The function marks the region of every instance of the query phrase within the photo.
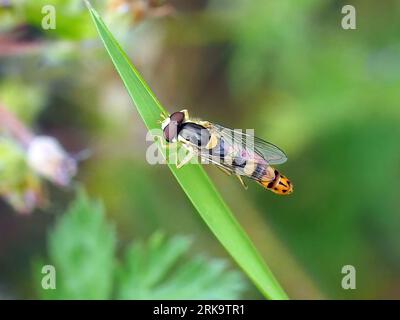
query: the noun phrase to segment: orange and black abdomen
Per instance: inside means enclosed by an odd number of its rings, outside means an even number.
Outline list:
[[[177,128],[179,136],[182,140],[207,151],[207,155],[211,154],[214,162],[222,164],[229,172],[233,172],[239,176],[245,176],[255,180],[265,188],[277,194],[283,195],[287,195],[293,192],[293,185],[289,180],[275,169],[270,166],[264,159],[257,155],[250,157],[246,150],[235,150],[230,143],[226,144],[224,138],[219,138],[209,132],[204,126],[191,122],[187,122]]]
[[[268,189],[277,194],[282,195],[287,195],[292,193],[293,191],[293,185],[289,179],[271,167],[269,167],[266,171],[264,176],[260,177],[258,181],[261,185],[267,189]],[[274,172],[273,176],[274,176],[271,180],[271,175],[267,173],[269,171],[273,171]]]

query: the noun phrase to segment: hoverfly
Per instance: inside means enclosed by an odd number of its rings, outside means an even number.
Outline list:
[[[163,138],[168,143],[173,143],[180,142],[184,148],[190,152],[187,155],[177,166],[179,168],[190,161],[193,156],[198,156],[205,162],[213,164],[228,174],[235,174],[246,189],[247,187],[242,179],[242,175],[255,181],[265,188],[277,194],[286,195],[293,192],[293,184],[284,176],[271,166],[286,162],[287,158],[285,154],[281,149],[274,145],[261,139],[243,132],[226,128],[208,121],[204,121],[190,118],[187,110],[182,110],[167,116],[163,116],[161,123],[161,128],[163,132]]]

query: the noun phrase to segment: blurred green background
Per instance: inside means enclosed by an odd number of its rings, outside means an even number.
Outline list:
[[[281,146],[290,160],[278,168],[294,182],[295,190],[292,196],[279,197],[251,182],[246,192],[237,181],[208,166],[206,170],[290,297],[296,299],[367,299],[400,298],[400,206],[398,192],[400,188],[400,18],[400,5],[398,1],[256,0],[176,0],[172,1],[105,0],[92,2],[153,90],[170,112],[186,108],[194,115],[232,128],[255,128],[256,135]],[[77,298],[122,298],[159,297],[168,292],[174,297],[262,298],[255,288],[244,278],[197,214],[165,165],[150,166],[146,161],[146,131],[94,30],[87,10],[80,0],[41,0],[37,1],[0,1],[0,102],[34,133],[54,136],[71,155],[87,148],[93,155],[79,164],[76,180],[85,188],[90,198],[103,202],[103,215],[91,225],[84,217],[73,219],[71,203],[77,197],[77,187],[60,188],[40,179],[47,205],[28,214],[19,213],[3,200],[0,204],[0,298],[47,298],[40,287],[40,265],[56,263],[74,265],[63,269],[85,280],[79,258],[86,254],[73,251],[88,242],[97,268],[85,288],[112,269],[110,259],[116,259],[116,281],[128,285],[112,289],[113,274],[106,277],[99,296],[74,287],[79,294],[59,296]],[[147,268],[130,268],[128,262],[151,251],[142,242],[154,245],[167,270],[156,270],[142,296],[136,294],[134,277]],[[181,267],[166,263],[178,258],[165,252],[175,243],[183,255],[191,238],[191,248],[182,260],[183,265],[205,256],[197,267],[186,268],[186,277],[172,276],[170,285],[157,292],[153,283],[165,273],[179,271]],[[203,275],[212,270],[219,276],[226,267],[231,273],[214,295],[200,294],[198,285],[182,287],[196,277],[207,288]],[[55,5],[57,28],[51,31],[41,29],[42,7],[47,4]],[[350,3],[356,8],[357,30],[343,30],[341,8]],[[341,288],[343,265],[353,265],[357,272],[355,291]],[[56,244],[65,244],[61,252],[70,253],[70,262],[57,255]],[[87,212],[98,211],[78,197],[75,202],[75,212],[82,200]],[[0,147],[0,169],[5,170],[7,161]],[[78,229],[80,219],[95,229]],[[60,279],[72,288],[76,278]],[[122,262],[127,251],[127,265]]]

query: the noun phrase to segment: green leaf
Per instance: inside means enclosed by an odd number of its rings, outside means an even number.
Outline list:
[[[119,273],[117,291],[117,298],[122,299],[186,299],[190,296],[190,299],[238,299],[245,286],[242,277],[238,272],[227,270],[227,264],[221,260],[207,260],[201,256],[189,259],[184,255],[189,251],[190,243],[188,237],[176,236],[168,240],[160,233],[155,233],[146,244],[137,241],[132,244],[128,250],[125,261]]]
[[[107,299],[111,298],[112,285],[115,262],[114,254],[116,241],[114,229],[109,226],[105,220],[103,207],[99,203],[90,201],[82,190],[79,195],[59,221],[54,231],[50,234],[49,245],[49,257],[56,270],[56,290],[43,290],[39,292],[44,298],[63,299]]]
[[[37,116],[46,104],[46,100],[47,94],[46,89],[40,82],[34,83],[27,83],[18,78],[12,78],[10,77],[0,82],[0,100],[4,106],[18,118],[26,124],[31,125]]]
[[[25,151],[23,150],[21,146],[11,139],[4,137],[0,137],[0,196],[4,198],[17,212],[25,213],[29,213],[43,202],[43,189],[39,178],[27,164]]]
[[[189,165],[179,169],[169,164],[170,169],[180,185],[199,213],[202,218],[220,242],[267,299],[287,299],[287,296],[262,259],[247,235],[236,220],[205,172],[201,165]],[[153,93],[134,66],[130,63],[129,59],[108,29],[96,11],[86,2],[98,32],[108,53],[126,88],[145,124],[149,130],[159,128],[158,120],[160,119],[160,113],[165,113],[164,109]]]
[[[27,23],[36,27],[40,30],[42,30],[42,24],[43,20],[47,22],[54,18],[56,25],[55,29],[44,30],[43,34],[47,37],[54,37],[67,40],[80,40],[89,38],[94,35],[90,23],[90,19],[86,14],[84,5],[81,1],[71,0],[37,0],[33,1],[25,1],[24,4],[19,6],[19,14],[24,17]],[[52,17],[53,11],[49,10],[50,6],[54,7],[56,16]]]

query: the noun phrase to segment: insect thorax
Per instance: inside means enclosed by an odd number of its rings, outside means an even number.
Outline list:
[[[179,136],[181,140],[186,141],[190,143],[199,147],[203,147],[207,146],[208,142],[210,141],[211,135],[209,131],[204,127],[198,124],[191,122],[187,122],[183,124],[182,124],[179,129]]]

